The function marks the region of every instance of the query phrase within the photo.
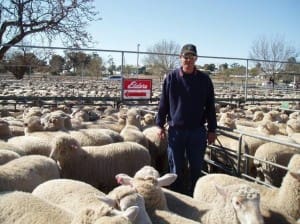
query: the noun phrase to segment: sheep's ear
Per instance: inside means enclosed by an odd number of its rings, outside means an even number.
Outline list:
[[[226,188],[227,187],[225,187],[218,185],[214,185],[214,186],[219,194],[225,199],[228,197],[228,192]]]
[[[158,178],[157,180],[158,182],[158,186],[162,187],[164,186],[168,186],[170,185],[176,180],[177,176],[178,175],[171,173],[167,173],[169,174],[165,174],[164,176]]]
[[[289,171],[290,175],[292,176],[299,181],[300,181],[300,170],[298,170],[298,172]]]
[[[126,174],[119,174],[115,176],[116,180],[117,180],[118,184],[125,185],[131,185],[133,178],[129,176]]]
[[[135,220],[139,212],[139,207],[137,206],[132,206],[128,208],[127,208],[123,214],[124,217],[128,218],[129,221],[133,223],[134,223]]]
[[[97,198],[101,201],[105,203],[109,206],[112,207],[116,207],[117,203],[115,200],[105,195],[104,196],[98,195],[96,195],[96,199]]]

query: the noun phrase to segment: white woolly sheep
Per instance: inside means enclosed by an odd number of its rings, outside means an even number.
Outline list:
[[[136,216],[139,211],[139,207],[135,206],[131,206],[133,207],[129,207],[126,211],[117,213],[113,216],[103,216],[99,218],[98,219],[94,224],[108,224],[106,223],[113,224],[131,224],[135,222]],[[72,222],[71,224],[77,224]],[[82,223],[82,221],[79,222]]]
[[[289,119],[287,122],[286,131],[288,135],[292,135],[294,133],[299,133],[300,131],[300,120],[299,118],[297,119]]]
[[[160,138],[158,134],[160,129],[156,126],[152,126],[154,127],[149,127],[145,129],[144,129],[143,133],[146,138],[147,138],[148,142],[148,146],[149,152],[151,156],[151,166],[153,166],[160,174],[164,174],[168,172],[168,166],[167,145],[167,138]]]
[[[104,193],[90,185],[86,183],[79,181],[68,179],[57,179],[53,180],[50,180],[43,183],[38,186],[33,190],[32,194],[40,198],[50,202],[72,212],[75,216],[82,211],[86,211],[87,210],[93,214],[88,218],[98,219],[94,217],[101,211],[99,214],[109,216],[120,213],[120,212],[112,207],[115,205],[115,202],[108,198]],[[129,206],[123,211],[127,211],[133,207]],[[135,217],[137,214],[135,212]],[[81,215],[78,216],[81,217]]]
[[[3,150],[7,150],[12,151],[20,155],[20,156],[25,155],[24,151],[22,149],[21,150],[19,146],[15,146],[8,143],[4,141],[0,140],[0,149]]]
[[[67,114],[64,112],[60,110],[56,110],[56,111],[51,112],[43,115],[41,118],[41,122],[43,126],[45,131],[55,131],[60,130],[65,131],[63,130],[68,130],[72,129],[71,117]]]
[[[234,129],[235,128],[236,128],[235,122],[236,114],[230,112],[220,113],[220,118],[218,122],[218,125],[225,127]]]
[[[135,126],[126,124],[124,128],[121,130],[120,134],[123,138],[125,142],[126,141],[136,142],[146,147],[147,149],[149,146],[149,144],[147,139],[141,130],[140,130]]]
[[[143,117],[141,121],[141,125],[143,130],[147,128],[151,127],[155,125],[155,117],[154,115],[150,113],[146,113]]]
[[[129,111],[128,109],[126,116],[126,124],[124,128],[122,129],[120,133],[121,135],[124,139],[124,141],[131,141],[136,142],[148,148],[148,142],[141,130],[141,123],[140,116],[139,112],[135,109],[130,109]]]
[[[153,223],[187,223],[194,224],[199,222],[180,216],[174,213],[169,211],[167,206],[165,197],[161,187],[170,185],[175,180],[177,176],[174,174],[166,174],[162,177],[156,177],[160,174],[153,167],[146,166],[139,170],[133,178],[125,174],[120,174],[115,177],[119,183],[132,186],[145,200],[145,204],[146,210],[151,218]]]
[[[1,118],[9,124],[9,129],[12,137],[13,136],[19,136],[24,135],[24,125],[23,120],[19,119],[17,119],[14,117],[4,117],[6,118]]]
[[[116,120],[106,120],[101,118],[101,120],[97,121],[98,122],[92,124],[88,124],[84,123],[87,128],[98,128],[109,129],[117,132],[120,133],[123,128],[124,128],[126,123],[125,120],[126,119],[119,118],[119,119],[115,121]]]
[[[145,203],[144,199],[141,195],[137,193],[137,191],[130,186],[125,186],[121,185],[113,189],[107,196],[112,199],[115,203],[115,207],[117,207],[124,211],[130,207],[133,206],[137,206],[139,207],[139,211],[136,218],[134,223],[137,224],[152,224],[152,222],[147,212],[145,207]]]
[[[272,142],[268,142],[261,145],[257,149],[254,156],[259,160],[254,160],[254,165],[256,166],[257,174],[257,178],[266,183],[278,187],[280,187],[283,178],[287,172],[286,170],[272,165],[271,164],[259,161],[261,160],[271,162],[283,166],[288,166],[290,160],[293,155],[297,153],[300,149],[298,149],[284,145]]]
[[[121,130],[120,134],[124,139],[124,141],[131,141],[136,142],[148,148],[149,144],[147,139],[141,130],[141,124],[140,115],[137,109],[133,108],[127,111],[126,123],[125,127]]]
[[[30,155],[34,154],[43,155],[48,157],[50,155],[51,149],[51,138],[46,138],[35,136],[16,136],[16,137],[9,138],[7,142],[12,145],[21,149],[19,150],[23,150],[23,155]]]
[[[102,132],[108,135],[112,138],[113,142],[120,142],[124,141],[123,137],[121,136],[119,132],[106,128],[97,128],[98,133],[99,132],[103,131]]]
[[[136,189],[138,193],[144,197],[147,211],[152,211],[158,209],[168,210],[165,197],[162,191],[161,186],[168,186],[176,180],[177,176],[176,174],[169,173],[162,176],[163,177],[158,177],[159,173],[153,167],[149,166],[145,166],[138,170],[133,178],[128,175],[124,173],[121,173],[115,176],[119,184],[130,185]]]
[[[108,135],[108,131],[106,134],[103,130],[93,129],[81,129],[79,130],[73,131],[71,130],[67,132],[69,135],[77,140],[81,146],[100,146],[109,144],[114,142],[114,141],[111,136]]]
[[[0,139],[5,140],[6,140],[12,136],[11,132],[9,128],[9,123],[1,119],[0,120]]]
[[[265,137],[272,137],[277,133],[278,127],[269,121],[264,121],[259,124],[257,128],[247,127],[245,126],[242,128],[239,127],[242,133],[246,133],[255,135],[259,135]],[[254,157],[255,152],[259,146],[267,142],[266,140],[261,139],[253,137],[247,135],[243,135],[242,138],[241,147],[242,153],[246,153]],[[215,144],[218,146],[224,147],[230,149],[234,152],[238,152],[238,148],[239,144],[238,140],[223,135],[219,135]],[[232,161],[236,169],[237,163],[235,156],[231,156],[227,153],[225,157],[224,154],[218,154],[217,158],[211,158],[224,164],[228,160],[228,156],[232,157]],[[253,159],[248,159],[248,170],[246,170],[251,176],[256,176],[256,169],[253,163]],[[245,158],[242,161],[242,168],[245,169]],[[232,135],[237,137],[240,135],[234,132]]]
[[[44,156],[36,155],[31,155],[27,156],[23,156],[19,158],[12,160],[9,162],[0,166],[0,191],[18,190],[30,192],[39,184],[50,179],[55,179],[60,177],[59,169],[56,163],[51,159]]]
[[[40,116],[38,117],[42,116],[42,111],[40,107],[28,107],[30,108],[25,108],[25,110],[23,112],[23,119],[30,118],[28,117],[35,116]]]
[[[300,144],[300,133],[294,133],[290,135],[290,138],[298,144]]]
[[[198,200],[211,202],[216,200],[217,194],[216,190],[212,187],[216,183],[222,185],[228,185],[240,183],[245,183],[250,186],[260,191],[262,205],[271,210],[277,211],[281,214],[290,216],[295,219],[300,216],[300,191],[299,193],[300,185],[300,181],[293,177],[290,173],[293,172],[298,172],[300,169],[300,154],[295,154],[291,159],[288,167],[290,171],[286,175],[283,180],[280,188],[271,188],[264,186],[239,178],[231,176],[224,174],[209,174],[203,177],[199,178],[196,184],[194,191],[194,198]]]
[[[21,156],[17,153],[9,150],[0,149],[0,165],[2,165],[12,160],[20,157]]]
[[[47,202],[46,201],[34,196],[30,193],[15,191],[10,192],[0,192],[0,222],[3,224],[19,223],[26,224],[35,224],[39,223],[48,224],[58,223],[63,224],[70,224],[72,220],[72,214],[65,210]]]
[[[144,147],[136,143],[130,142],[124,142],[114,143],[102,146],[86,147],[82,148],[76,140],[69,136],[60,136],[53,141],[53,148],[50,157],[58,161],[61,168],[61,174],[63,178],[67,178],[85,181],[86,182],[106,193],[117,185],[113,177],[121,172],[126,172],[133,174],[144,165],[150,165],[150,156],[148,150]]]
[[[64,123],[65,117],[64,119],[59,113],[58,116],[55,116],[47,120],[53,120],[51,126],[50,131],[45,131],[44,127],[41,123],[40,117],[31,117],[23,123],[26,125],[26,135],[34,136],[39,137],[43,139],[48,142],[56,136],[63,134],[67,134],[77,139],[81,146],[98,146],[113,143],[115,138],[116,139],[122,139],[121,136],[118,138],[116,134],[111,131],[106,131],[99,129],[92,129],[70,130],[66,130],[64,127]]]
[[[220,200],[217,200],[211,203],[208,203],[204,201],[200,201],[185,195],[165,189],[164,190],[167,200],[168,205],[170,210],[180,215],[194,220],[198,220],[205,224],[216,224],[220,223],[225,224],[246,224],[250,223],[263,224],[263,218],[259,208],[260,204],[260,196],[257,191],[244,184],[237,184],[224,187],[218,185],[214,186],[220,196]]]
[[[262,121],[264,117],[264,115],[263,111],[255,111],[253,115],[252,121],[257,122],[258,121]]]
[[[24,126],[13,125],[9,125],[9,127],[11,134],[12,138],[14,136],[23,136],[25,134],[24,130]]]
[[[298,111],[296,111],[289,114],[289,119],[298,119],[300,116],[300,112]]]
[[[50,224],[56,223],[63,224],[102,224],[106,223],[119,224],[127,224],[133,221],[138,211],[138,207],[131,207],[125,212],[120,212],[113,214],[107,214],[106,210],[86,208],[82,210],[78,213],[74,215],[71,212],[37,197],[29,193],[16,191],[11,192],[2,192],[0,195],[0,207],[1,211],[0,216],[0,222],[4,224],[18,223],[27,224],[39,224],[37,223]],[[114,215],[112,216],[106,216],[108,215]]]

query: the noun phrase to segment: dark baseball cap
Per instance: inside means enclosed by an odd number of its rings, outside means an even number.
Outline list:
[[[192,54],[196,56],[197,56],[197,50],[195,45],[191,44],[187,44],[183,46],[181,50],[181,55],[188,54]]]

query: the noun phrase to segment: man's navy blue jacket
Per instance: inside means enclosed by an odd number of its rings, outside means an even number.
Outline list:
[[[174,127],[192,129],[202,127],[207,123],[208,131],[213,132],[215,131],[217,125],[215,107],[214,88],[211,79],[207,74],[195,69],[194,74],[184,74],[181,67],[168,74],[163,83],[162,93],[160,99],[159,108],[157,116],[156,123],[159,127],[163,127],[167,120],[169,126]]]

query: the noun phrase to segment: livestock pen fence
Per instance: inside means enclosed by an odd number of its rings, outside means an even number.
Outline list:
[[[161,61],[171,61],[172,63],[166,64],[168,71],[178,65],[178,54],[172,54],[151,52],[135,51],[111,50],[102,49],[53,47],[39,46],[15,45],[11,48],[18,48],[27,49],[27,51],[45,51],[50,55],[60,55],[72,52],[81,52],[87,54],[97,54],[103,60],[103,65],[112,66],[119,69],[109,71],[114,74],[118,73],[124,78],[151,78],[153,81],[153,94],[149,100],[124,100],[121,93],[122,82],[118,82],[118,85],[105,85],[109,90],[118,92],[115,96],[102,96],[98,94],[83,93],[83,88],[90,83],[98,85],[97,91],[101,91],[104,82],[103,77],[108,71],[101,71],[102,76],[96,75],[90,74],[83,64],[77,68],[77,76],[70,76],[66,73],[62,73],[57,76],[53,76],[48,72],[41,72],[42,69],[37,69],[38,65],[14,64],[10,63],[10,66],[29,66],[28,73],[22,80],[17,82],[12,75],[0,74],[2,87],[11,85],[11,83],[16,83],[16,88],[21,88],[22,84],[30,88],[38,83],[43,83],[54,86],[59,85],[63,85],[66,89],[71,87],[72,95],[48,95],[18,94],[6,92],[4,94],[0,92],[0,100],[1,104],[36,103],[40,105],[50,105],[62,103],[66,100],[84,104],[99,104],[100,102],[109,103],[115,105],[126,104],[157,103],[159,97],[161,82],[166,71],[161,68],[156,68],[152,65],[145,66],[145,62],[152,56]],[[262,102],[268,102],[272,105],[279,105],[283,102],[288,102],[292,104],[300,101],[300,89],[291,86],[284,82],[280,82],[272,87],[269,85],[264,85],[270,77],[266,74],[253,76],[249,71],[258,63],[270,63],[275,68],[284,65],[293,65],[292,67],[300,66],[297,62],[293,63],[284,61],[272,61],[242,58],[222,57],[204,56],[198,55],[198,66],[203,67],[208,64],[213,64],[218,67],[217,71],[209,72],[215,87],[216,97],[216,101],[225,104],[232,104],[236,105],[245,104],[259,104]],[[228,74],[222,71],[225,64],[239,65],[241,68],[238,73]],[[296,71],[285,72],[284,77],[289,77],[297,83],[299,75]],[[146,67],[143,75],[138,72],[140,67]],[[152,75],[144,75],[149,73],[147,66],[151,71]]]
[[[233,140],[238,142],[238,149],[236,150],[224,147],[221,142],[217,139],[217,144],[210,145],[208,146],[209,150],[208,156],[204,159],[208,166],[202,171],[205,175],[211,172],[220,172],[239,177],[268,186],[269,187],[274,187],[273,185],[265,182],[254,176],[251,170],[250,164],[253,164],[254,160],[258,161],[263,166],[267,166],[275,168],[288,172],[287,164],[283,165],[255,157],[252,152],[248,151],[248,147],[242,147],[242,142],[246,135],[247,136],[256,139],[262,140],[266,142],[271,142],[279,144],[288,147],[292,147],[295,151],[296,154],[300,154],[300,144],[289,142],[272,137],[272,135],[268,136],[264,135],[256,134],[249,132],[236,129],[232,129],[218,126],[217,131],[218,134],[225,135]],[[217,156],[221,156],[227,159],[226,163],[216,160]],[[212,169],[208,168],[212,165]]]
[[[153,70],[152,75],[142,74],[138,74],[138,69],[143,65],[141,56],[160,56],[165,57],[169,60],[174,59],[178,60],[178,55],[161,53],[134,51],[68,48],[35,46],[25,46],[13,46],[31,49],[47,49],[53,51],[53,54],[58,54],[62,51],[75,52],[88,52],[97,53],[103,59],[108,58],[108,65],[113,62],[121,67],[118,72],[123,78],[151,78],[153,82],[153,88],[151,97],[147,100],[124,100],[122,97],[122,81],[117,81],[105,80],[103,76],[93,75],[87,74],[86,70],[82,67],[76,76],[72,75],[62,74],[54,76],[48,73],[36,72],[34,68],[30,68],[28,74],[21,80],[16,80],[12,74],[0,74],[0,104],[4,107],[11,108],[15,111],[24,106],[56,107],[61,104],[66,104],[71,106],[92,105],[96,106],[109,105],[115,107],[119,107],[125,104],[137,106],[158,104],[164,72],[161,70]],[[213,72],[210,75],[215,86],[216,102],[223,106],[230,105],[234,107],[244,107],[263,104],[273,108],[283,110],[287,113],[300,110],[291,108],[300,103],[300,90],[288,85],[287,83],[281,82],[274,86],[262,85],[269,80],[264,76],[254,76],[250,73],[250,69],[257,63],[269,62],[286,64],[289,62],[269,61],[239,58],[200,56],[198,60],[199,65],[210,64],[221,65],[226,63],[231,64],[237,63],[245,67],[240,74],[225,74]],[[206,162],[216,167],[229,174],[246,178],[255,181],[255,178],[249,174],[249,161],[253,159],[253,155],[243,151],[240,143],[237,151],[214,145],[210,147],[213,153],[219,153],[228,158],[226,164],[206,158]],[[241,143],[245,136],[250,136],[258,139],[263,138],[267,141],[274,142],[294,147],[300,152],[300,145],[282,142],[278,140],[263,136],[255,135],[237,130],[225,130],[221,127],[218,127],[218,132],[229,136]],[[285,74],[290,77],[291,75],[296,82],[299,76],[297,73]],[[129,73],[126,69],[130,64],[137,72]],[[272,164],[283,169],[288,169],[277,164]],[[132,66],[132,61],[136,61],[136,65]],[[234,167],[234,160],[238,162]],[[106,94],[114,92],[114,95]],[[234,134],[239,133],[238,137]],[[105,90],[105,94],[101,93]]]

